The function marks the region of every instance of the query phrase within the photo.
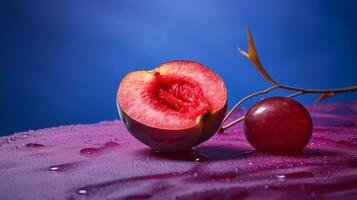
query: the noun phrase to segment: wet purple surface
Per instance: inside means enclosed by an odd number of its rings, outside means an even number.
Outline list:
[[[0,138],[0,199],[149,199],[310,199],[356,199],[357,193],[357,101],[315,106],[309,108],[315,124],[312,140],[303,153],[296,156],[278,156],[256,153],[246,141],[240,124],[222,134],[218,134],[207,142],[188,152],[173,154],[164,154],[152,151],[134,139],[125,129],[120,121],[101,122],[97,124],[65,126],[21,133]]]

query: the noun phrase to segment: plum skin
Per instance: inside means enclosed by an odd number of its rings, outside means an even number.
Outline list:
[[[310,115],[303,105],[290,98],[282,97],[272,97],[263,100],[251,107],[246,113],[244,123],[244,129],[245,135],[249,143],[259,152],[266,152],[276,154],[296,154],[301,152],[303,148],[307,145],[311,137],[313,128],[312,120]]]
[[[173,130],[164,129],[160,129],[153,127],[147,126],[143,124],[138,122],[125,113],[120,107],[117,102],[117,107],[121,118],[128,131],[137,139],[143,143],[150,147],[154,150],[165,152],[170,152],[185,151],[190,149],[193,147],[198,145],[212,137],[218,130],[222,122],[226,112],[227,106],[227,101],[223,108],[219,110],[214,113],[210,113],[207,117],[202,117],[199,122],[196,126],[189,129]]]

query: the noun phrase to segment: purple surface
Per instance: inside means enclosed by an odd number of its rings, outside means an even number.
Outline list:
[[[151,151],[132,137],[119,121],[102,122],[97,124],[65,126],[15,134],[0,139],[0,199],[157,199],[255,199],[264,197],[266,199],[311,199],[356,199],[357,193],[357,101],[346,103],[338,103],[310,107],[315,126],[312,139],[302,155],[294,156],[276,156],[256,153],[246,141],[240,124],[222,134],[217,135],[205,143],[186,153],[174,154],[162,154]]]

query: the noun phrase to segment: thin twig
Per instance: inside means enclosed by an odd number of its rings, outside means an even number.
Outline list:
[[[307,93],[319,93],[324,94],[333,93],[334,96],[337,93],[357,91],[357,85],[352,86],[343,88],[329,89],[308,89],[300,88],[284,85],[282,85],[274,80],[267,72],[261,64],[257,53],[251,32],[248,29],[248,44],[249,48],[248,52],[242,51],[244,50],[239,50],[239,52],[249,59],[255,67],[261,74],[265,79],[274,84],[274,85],[262,91],[256,92],[249,95],[245,97],[239,101],[234,106],[228,113],[223,120],[219,130],[221,132],[241,121],[244,120],[244,116],[237,119],[224,126],[223,125],[224,123],[237,107],[247,100],[253,97],[258,95],[267,93],[274,89],[278,88],[287,90],[296,91],[296,92],[286,97],[291,98]]]
[[[247,100],[253,97],[258,95],[267,93],[272,90],[280,87],[279,85],[276,85],[272,86],[264,90],[257,92],[251,94],[245,97],[236,103],[224,118],[221,125],[219,129],[220,131],[222,128],[223,124],[233,112],[237,107]]]
[[[309,89],[299,88],[283,85],[279,85],[280,88],[290,90],[296,91],[300,91],[306,93],[332,93],[330,92],[339,93],[344,92],[357,91],[357,85],[352,86],[343,88],[329,89]]]
[[[242,121],[243,119],[244,121],[245,116],[242,116],[237,119],[224,126],[221,127],[220,132],[222,132],[228,128]]]
[[[287,96],[286,97],[288,98],[292,98],[303,94],[306,92],[300,91],[295,93],[294,93]]]

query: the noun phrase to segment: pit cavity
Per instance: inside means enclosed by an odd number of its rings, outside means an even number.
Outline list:
[[[207,112],[209,106],[208,102],[205,97],[199,84],[193,80],[188,79],[188,78],[170,75],[160,75],[159,73],[155,73],[155,77],[144,95],[149,97],[150,104],[156,109],[175,113],[179,115],[184,115],[190,117],[195,118]]]

